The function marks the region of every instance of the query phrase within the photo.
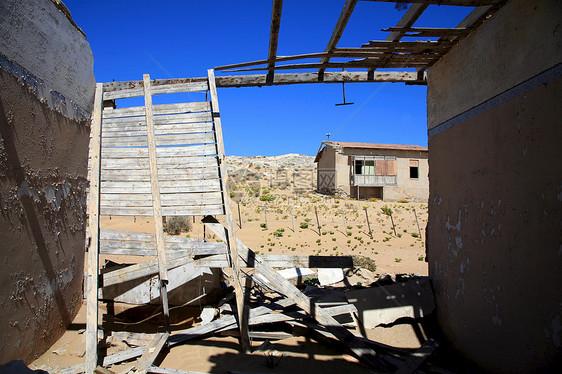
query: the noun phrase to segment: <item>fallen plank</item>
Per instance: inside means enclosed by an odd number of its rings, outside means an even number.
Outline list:
[[[170,333],[166,332],[157,334],[151,342],[147,347],[143,354],[136,365],[136,372],[139,374],[143,374],[147,373],[162,349],[166,343]]]
[[[319,322],[327,327],[329,331],[347,346],[359,358],[374,368],[387,370],[389,366],[387,361],[384,361],[384,357],[365,345],[354,335],[341,325],[335,319],[320,308],[312,303],[310,299],[263,261],[262,257],[252,251],[241,241],[237,239],[237,246],[240,258],[246,262],[253,260],[255,264],[255,268],[273,284],[277,288],[281,290],[286,296],[294,301],[297,305],[308,313]],[[209,216],[204,218],[203,222],[220,238],[226,238],[226,229],[212,217]]]
[[[290,268],[294,267],[317,268],[349,268],[353,267],[353,259],[349,256],[313,256],[291,255],[262,255],[263,260],[268,265],[275,268]],[[229,267],[228,260],[225,256],[219,255],[214,256],[210,256],[196,261],[196,266],[219,267]],[[242,267],[254,268],[254,263],[253,259],[251,259]]]

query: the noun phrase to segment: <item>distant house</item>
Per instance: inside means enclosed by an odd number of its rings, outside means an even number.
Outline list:
[[[345,142],[323,141],[315,160],[317,167],[317,192],[329,194],[343,193],[357,199],[378,198],[390,201],[394,201],[404,199],[412,201],[427,201],[429,196],[428,165],[428,148],[415,145],[401,145]]]

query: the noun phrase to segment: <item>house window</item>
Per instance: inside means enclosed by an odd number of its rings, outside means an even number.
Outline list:
[[[374,175],[375,173],[375,161],[373,160],[360,160],[356,159],[355,162],[355,174],[358,175]]]
[[[410,171],[410,178],[413,179],[418,179],[419,177],[419,160],[411,160],[409,161]]]

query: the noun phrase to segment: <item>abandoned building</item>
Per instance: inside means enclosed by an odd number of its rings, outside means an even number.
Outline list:
[[[412,201],[427,201],[429,195],[428,164],[428,149],[417,145],[405,145],[362,143],[324,141],[315,159],[317,166],[317,192],[331,194],[338,193],[358,199],[378,198],[387,201],[407,200]]]
[[[384,176],[383,197],[393,198],[386,178],[395,177],[398,186],[401,167],[411,176],[426,177],[430,163],[429,212],[426,243],[430,279],[436,306],[436,320],[445,343],[484,372],[560,372],[562,365],[562,170],[560,140],[562,136],[562,32],[561,26],[562,2],[555,0],[411,0],[411,5],[385,41],[366,41],[361,47],[341,48],[337,46],[358,0],[346,0],[324,52],[293,56],[276,56],[283,0],[273,0],[268,55],[266,59],[214,68],[236,74],[219,76],[212,68],[204,78],[152,79],[147,74],[139,81],[95,83],[92,52],[86,38],[60,0],[0,1],[0,252],[0,364],[20,358],[28,363],[60,337],[83,304],[83,282],[87,297],[86,355],[83,362],[67,372],[93,372],[97,366],[139,358],[144,371],[167,372],[151,365],[166,342],[173,346],[191,337],[194,331],[167,331],[156,334],[145,344],[105,358],[100,348],[98,307],[108,286],[120,284],[124,273],[127,280],[149,279],[166,315],[169,273],[180,266],[190,266],[194,274],[210,267],[232,269],[238,315],[213,321],[213,326],[237,328],[243,347],[248,336],[241,267],[253,267],[268,279],[283,297],[280,304],[299,306],[299,313],[314,316],[316,329],[339,341],[367,365],[389,371],[414,372],[422,362],[411,362],[411,354],[378,354],[380,345],[352,334],[332,317],[334,312],[312,305],[311,299],[272,270],[280,261],[253,252],[236,238],[229,212],[216,88],[295,84],[390,82],[427,85],[428,152],[417,150],[404,157],[403,165],[381,151],[341,159],[345,167],[341,181],[334,174],[334,188],[349,186],[349,193],[368,193],[358,180],[374,174]],[[226,228],[208,216],[203,223],[224,241],[213,247],[201,241],[164,239],[160,224],[162,214],[226,215]],[[99,226],[99,215],[120,213],[155,217],[156,235],[107,231]],[[471,6],[469,15],[455,28],[415,27],[415,23],[429,5]],[[198,123],[198,148],[158,151],[152,131],[163,131],[162,125],[176,126],[179,117],[182,135]],[[212,156],[189,165],[201,179],[213,179],[212,191],[201,191],[199,183],[177,183],[171,166],[179,153],[181,157]],[[132,249],[155,259],[120,269],[113,277],[100,270],[99,254],[131,253]],[[152,95],[171,92],[211,92],[211,101],[152,106]],[[111,99],[145,97],[142,107],[112,109]],[[184,189],[179,200],[165,196],[179,186]],[[280,70],[313,69],[307,73],[280,73]],[[160,179],[158,163],[164,157],[167,163]],[[319,63],[292,63],[296,60],[318,58]],[[403,37],[434,38],[422,41],[402,41]],[[120,147],[129,140],[135,149],[124,151]],[[167,127],[170,140],[179,133],[172,127]],[[84,247],[89,267],[84,280]],[[114,172],[128,164],[129,175]],[[139,190],[131,188],[136,178],[142,178]],[[185,146],[187,136],[171,142]],[[195,198],[189,193],[208,194],[208,198]],[[273,310],[260,306],[261,317]],[[138,196],[118,198],[129,190]],[[266,71],[255,75],[237,74],[248,71]],[[333,146],[326,144],[323,153],[329,153]],[[299,261],[314,263],[314,256]],[[351,186],[350,176],[359,177]]]

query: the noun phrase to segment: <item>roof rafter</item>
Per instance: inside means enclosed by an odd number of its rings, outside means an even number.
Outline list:
[[[273,0],[271,21],[270,32],[269,49],[268,56],[268,80],[274,81],[273,80],[278,43],[278,39],[281,19],[282,8],[283,4],[283,0]]]
[[[358,0],[347,0],[343,8],[332,34],[327,46],[325,52],[329,54],[336,48],[339,41],[347,24],[356,4]],[[328,55],[322,58],[321,63],[326,63],[330,61],[330,56]],[[319,75],[321,78],[325,69],[319,69]]]
[[[478,6],[495,5],[503,3],[508,0],[405,0],[404,3],[413,3],[424,4],[431,5],[429,4],[440,5],[463,6]],[[396,2],[396,0],[362,0],[360,1],[383,2]]]

